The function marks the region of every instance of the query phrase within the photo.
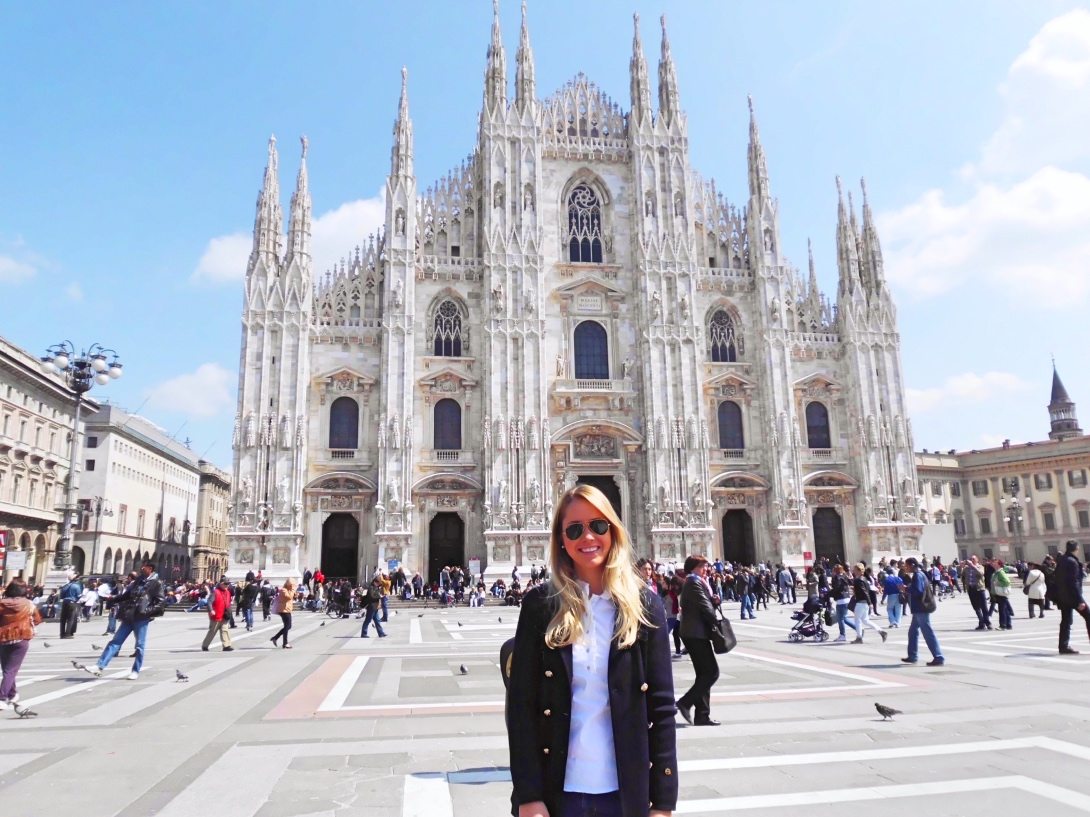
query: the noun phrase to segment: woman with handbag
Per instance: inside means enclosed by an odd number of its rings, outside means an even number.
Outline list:
[[[999,629],[1004,630],[1013,630],[1013,611],[1010,601],[1011,580],[1006,570],[1002,559],[997,559],[995,563],[995,570],[992,576],[992,583],[991,592],[997,603],[999,618]]]
[[[13,578],[5,590],[0,605],[0,670],[3,676],[0,682],[0,711],[5,709],[19,700],[16,682],[18,672],[27,653],[37,625],[41,623],[42,617],[36,606],[27,596],[27,584],[22,578]]]
[[[1038,609],[1040,618],[1043,618],[1046,591],[1045,576],[1039,565],[1035,563],[1029,563],[1029,569],[1023,583],[1023,590],[1028,599],[1028,615],[1031,619],[1035,617],[1034,611],[1035,605]]]
[[[715,607],[719,602],[719,598],[713,595],[705,577],[709,569],[709,562],[704,556],[692,555],[685,560],[684,569],[686,576],[681,597],[681,637],[691,659],[696,675],[693,685],[677,702],[677,710],[688,723],[700,726],[716,726],[720,723],[710,717],[710,692],[719,676],[719,668],[712,644],[713,631],[718,629]],[[695,720],[692,712],[695,707]]]
[[[525,593],[514,642],[507,699],[507,719],[512,785],[512,815],[519,817],[669,817],[676,805],[678,786],[672,673],[665,613],[659,595],[648,590],[636,571],[629,537],[607,498],[593,486],[577,485],[562,495],[552,520],[549,579]]]
[[[282,623],[282,628],[269,640],[276,646],[279,639],[283,639],[282,649],[293,649],[288,642],[288,634],[292,626],[292,616],[296,587],[293,579],[288,578],[279,590],[273,603],[273,612],[280,616]]]

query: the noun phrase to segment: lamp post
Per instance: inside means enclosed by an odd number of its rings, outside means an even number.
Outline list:
[[[95,496],[91,501],[91,508],[95,516],[95,530],[92,548],[91,560],[89,572],[93,573],[98,572],[97,567],[97,555],[99,548],[101,529],[101,519],[103,516],[112,517],[114,514],[110,501],[100,496]],[[104,570],[100,572],[105,573],[109,571]]]
[[[70,465],[65,486],[62,532],[56,548],[53,563],[54,572],[63,573],[69,569],[71,561],[71,544],[73,517],[76,512],[76,496],[78,489],[79,461],[79,425],[83,396],[96,384],[103,386],[122,375],[122,366],[115,351],[96,343],[79,353],[70,341],[64,341],[49,348],[41,359],[43,371],[50,374],[58,374],[63,377],[67,386],[76,395],[76,401],[69,449]]]
[[[1021,558],[1017,550],[1024,545],[1023,528],[1024,510],[1028,510],[1032,497],[1024,497],[1024,504],[1019,499],[1020,488],[1016,479],[1004,480],[1003,487],[1010,497],[1004,496],[999,500],[1005,510],[1005,514],[1008,524],[1008,531],[1013,534],[1015,546],[1015,558]]]

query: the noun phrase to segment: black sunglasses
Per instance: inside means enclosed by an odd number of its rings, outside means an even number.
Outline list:
[[[566,538],[572,541],[576,541],[583,537],[585,529],[585,525],[581,522],[569,524],[564,530],[564,534]],[[599,536],[605,535],[609,530],[611,526],[610,522],[604,519],[597,519],[589,521],[586,526],[589,526],[591,532]]]

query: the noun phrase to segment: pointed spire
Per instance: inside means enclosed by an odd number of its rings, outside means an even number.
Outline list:
[[[639,28],[640,19],[638,13],[633,13],[634,30],[632,52],[630,63],[631,115],[632,122],[640,123],[645,120],[650,121],[652,112],[647,64],[645,58]]]
[[[413,176],[413,135],[412,124],[409,114],[407,91],[407,68],[403,66],[401,71],[402,77],[402,82],[398,116],[393,129],[394,144],[392,148],[391,163],[391,176],[401,175]]]
[[[750,195],[765,199],[769,199],[769,183],[766,160],[761,142],[755,114],[752,96],[747,96],[750,117],[749,124],[749,140],[747,153],[748,157]]]
[[[808,269],[809,273],[808,280],[808,293],[809,297],[814,298],[818,297],[819,293],[811,239],[807,238],[808,258]]]
[[[485,76],[484,102],[483,107],[485,113],[492,113],[499,105],[506,109],[506,60],[502,40],[499,12],[499,0],[493,0],[493,20],[490,45],[488,49]]]
[[[677,75],[671,53],[666,27],[666,17],[662,14],[660,21],[662,29],[661,52],[659,66],[659,114],[669,125],[681,115]]]
[[[1076,405],[1069,396],[1059,376],[1053,359],[1053,374],[1050,403],[1048,407],[1051,427],[1049,438],[1053,440],[1062,440],[1083,435],[1077,419]]]
[[[859,272],[858,245],[852,222],[854,218],[850,219],[845,204],[841,179],[837,175],[836,180],[838,200],[837,246],[839,279],[838,298],[851,298],[862,293]]]
[[[516,57],[516,108],[520,113],[532,108],[536,97],[536,90],[534,60],[529,37],[526,0],[523,0],[521,9],[522,17],[520,36],[520,42]]]
[[[301,160],[297,177],[296,187],[291,199],[290,212],[290,223],[286,263],[290,264],[297,255],[304,264],[310,257],[311,223],[311,198],[309,193],[306,160],[308,148],[308,139],[304,134],[301,138]]]
[[[884,271],[884,263],[878,235],[869,203],[866,186],[865,179],[861,179],[861,186],[863,197],[863,228],[861,239],[863,250],[862,260],[866,267],[870,284],[877,294],[883,287],[885,282]]]
[[[278,155],[276,147],[276,138],[273,134],[268,141],[268,155],[262,188],[257,201],[254,232],[254,241],[250,264],[251,269],[259,254],[264,254],[278,260],[281,242],[282,218],[278,172]]]

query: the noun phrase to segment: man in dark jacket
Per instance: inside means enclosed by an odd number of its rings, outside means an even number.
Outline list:
[[[719,722],[710,718],[710,692],[719,675],[719,668],[711,642],[711,630],[717,626],[714,604],[718,602],[718,598],[713,598],[706,577],[709,567],[708,560],[702,556],[689,556],[684,563],[685,579],[681,595],[681,615],[680,634],[694,667],[696,678],[692,686],[677,702],[678,711],[689,724],[719,726]],[[690,712],[695,706],[695,720]]]
[[[144,659],[147,630],[152,618],[162,615],[164,609],[161,583],[155,574],[155,563],[148,559],[142,565],[140,575],[128,583],[121,593],[109,600],[118,607],[118,618],[121,623],[114,637],[106,647],[95,666],[84,669],[98,677],[117,654],[130,633],[134,633],[136,638],[135,662],[127,679],[137,680]]]
[[[1090,638],[1090,612],[1084,599],[1082,587],[1084,573],[1082,563],[1077,559],[1078,542],[1074,540],[1067,541],[1064,555],[1058,559],[1054,583],[1055,596],[1054,600],[1060,608],[1061,616],[1059,635],[1059,654],[1064,655],[1073,655],[1079,653],[1070,647],[1070,635],[1074,612],[1078,612],[1086,622],[1088,634]]]
[[[918,662],[918,647],[919,635],[922,630],[926,644],[932,655],[932,659],[927,666],[944,666],[945,659],[930,622],[930,612],[926,609],[924,601],[928,583],[928,579],[924,574],[917,559],[910,557],[905,562],[909,577],[907,582],[908,596],[912,617],[908,637],[908,656],[901,659],[905,663],[913,664]]]
[[[60,627],[60,639],[72,639],[76,632],[79,619],[80,606],[79,601],[84,591],[83,585],[79,578],[79,573],[72,572],[67,583],[61,587],[59,594],[61,602]]]

